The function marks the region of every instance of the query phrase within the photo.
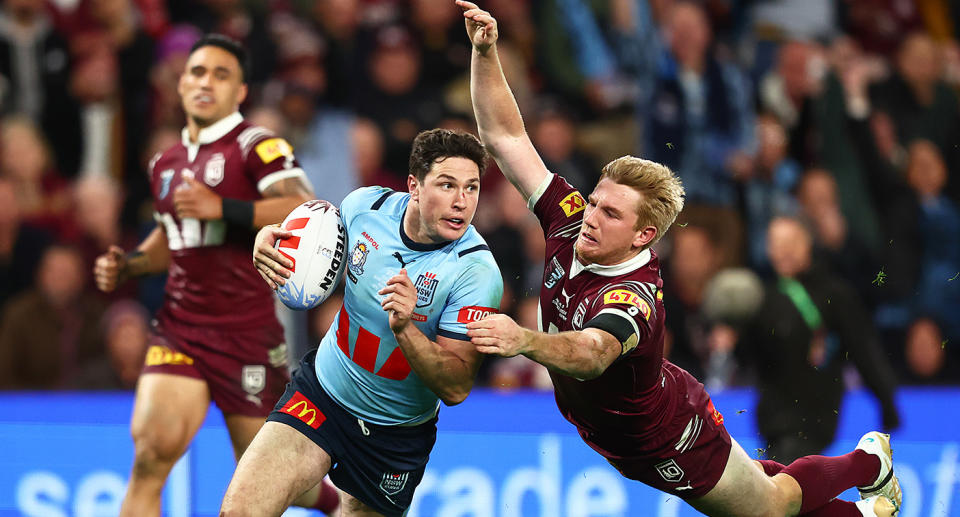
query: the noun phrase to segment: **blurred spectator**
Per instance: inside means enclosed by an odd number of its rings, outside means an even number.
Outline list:
[[[88,7],[94,30],[103,33],[103,44],[85,53],[84,64],[78,64],[74,79],[74,89],[79,99],[86,103],[83,116],[85,150],[80,171],[87,173],[107,173],[123,182],[127,203],[125,212],[128,219],[140,204],[150,196],[146,176],[140,173],[139,160],[147,140],[149,119],[143,116],[150,108],[150,70],[154,56],[154,42],[141,25],[141,17],[133,0],[90,0]]]
[[[240,0],[170,0],[168,4],[171,19],[175,24],[184,23],[190,24],[200,29],[202,33],[217,33],[225,35],[241,43],[247,50],[250,57],[251,71],[246,79],[253,88],[262,84],[272,75],[276,52],[275,45],[270,37],[266,22],[268,10],[266,3],[247,3]]]
[[[389,26],[379,31],[376,36],[376,46],[369,58],[367,72],[370,80],[360,82],[356,109],[358,114],[376,121],[384,133],[386,145],[385,162],[387,170],[406,171],[409,150],[414,138],[419,131],[436,125],[445,115],[440,93],[422,82],[422,54],[418,44],[407,30],[399,26]]]
[[[99,301],[84,292],[85,281],[89,274],[78,251],[73,248],[58,245],[48,249],[40,262],[36,280],[36,289],[24,292],[8,302],[0,319],[0,389],[55,389],[67,386],[85,363],[103,357],[103,332],[100,325],[103,309]]]
[[[135,235],[125,230],[120,223],[120,214],[123,203],[123,195],[120,187],[113,179],[99,174],[98,176],[85,176],[77,181],[73,189],[74,206],[73,219],[78,227],[80,234],[77,243],[87,270],[92,270],[96,257],[112,245],[118,245],[126,249],[133,249],[138,242]],[[111,293],[96,292],[98,296],[111,299],[130,298],[136,296],[136,283],[132,282]]]
[[[31,285],[44,250],[50,243],[50,237],[46,232],[22,224],[19,206],[16,200],[15,187],[9,180],[0,177],[0,312],[8,300]]]
[[[4,115],[21,114],[38,126],[51,142],[54,154],[52,164],[70,178],[76,173],[80,154],[80,127],[78,107],[68,90],[71,71],[71,58],[66,41],[54,30],[43,0],[5,0],[0,11],[0,112]]]
[[[835,178],[825,169],[812,169],[805,172],[800,182],[797,193],[804,217],[811,222],[814,234],[814,260],[822,263],[824,267],[840,276],[856,289],[860,298],[872,308],[875,302],[874,295],[876,288],[872,285],[878,265],[869,248],[850,232],[846,218],[841,211]]]
[[[710,27],[702,8],[693,2],[680,1],[670,11],[664,27],[669,48],[659,59],[651,58],[648,63],[659,63],[658,68],[649,71],[652,78],[649,95],[639,111],[644,120],[645,142],[644,157],[669,165],[683,180],[688,201],[733,208],[736,192],[732,176],[743,172],[749,165],[749,156],[753,151],[753,114],[750,108],[751,88],[738,68],[715,56]]]
[[[581,192],[591,192],[599,179],[600,166],[576,147],[576,125],[572,116],[555,103],[546,101],[539,111],[532,124],[530,135],[548,170],[565,178],[573,186]]]
[[[0,175],[10,181],[14,189],[20,215],[25,223],[44,229],[58,238],[72,238],[74,233],[69,216],[69,192],[67,182],[55,171],[48,146],[38,128],[25,117],[7,118],[0,125]]]
[[[813,262],[813,235],[799,219],[779,217],[771,221],[768,237],[769,257],[778,278],[769,284],[760,310],[740,337],[736,350],[741,362],[752,363],[755,369],[759,394],[756,412],[758,428],[767,445],[768,458],[787,463],[800,456],[819,453],[833,441],[838,424],[838,412],[845,390],[843,369],[847,358],[853,361],[861,377],[880,402],[884,429],[890,430],[899,427],[899,415],[894,402],[895,378],[888,360],[880,349],[870,317],[849,284]]]
[[[930,141],[918,140],[909,145],[907,179],[919,202],[920,213],[918,218],[921,257],[917,309],[919,313],[933,315],[944,325],[944,332],[949,339],[960,341],[960,282],[950,280],[960,271],[960,211],[956,203],[942,194],[947,178],[947,169],[936,147]]]
[[[670,248],[663,270],[666,285],[672,286],[664,295],[664,308],[669,316],[666,321],[666,332],[670,346],[665,352],[670,361],[690,372],[699,379],[705,379],[711,353],[709,338],[713,324],[706,319],[701,310],[707,284],[720,268],[722,263],[721,252],[713,240],[718,237],[710,233],[706,227],[694,225],[683,227],[674,227],[670,234]]]
[[[957,360],[953,355],[956,347],[945,340],[939,327],[936,322],[928,318],[920,318],[911,324],[907,333],[904,352],[907,369],[906,375],[910,381],[925,384],[941,383],[945,382],[956,383],[960,377],[960,373],[957,369]]]
[[[181,128],[185,122],[178,92],[179,78],[184,70],[191,46],[202,36],[202,32],[192,25],[182,24],[171,27],[157,44],[150,72],[152,103],[150,114],[150,127],[167,126]]]
[[[950,170],[960,170],[960,149],[955,145],[960,139],[960,104],[956,93],[942,78],[942,60],[935,42],[927,34],[915,33],[904,39],[896,56],[896,72],[885,82],[877,87],[877,109],[889,114],[899,142],[902,146],[919,138],[929,140],[935,144],[944,158]],[[960,201],[960,174],[948,181],[946,193],[956,201]]]
[[[423,81],[433,89],[440,90],[453,79],[459,76],[466,76],[469,70],[472,47],[467,39],[463,37],[463,20],[460,9],[452,2],[437,2],[433,0],[411,0],[409,4],[412,31],[419,40],[422,51],[423,69]]]
[[[842,23],[846,31],[857,40],[862,47],[869,52],[890,56],[901,41],[902,35],[921,28],[921,20],[918,4],[928,3],[933,4],[938,2],[918,2],[895,0],[845,0],[838,3],[842,16]]]
[[[364,118],[358,118],[353,121],[350,144],[352,164],[351,169],[355,171],[355,179],[358,186],[384,186],[402,192],[407,192],[406,178],[395,172],[384,169],[384,139],[379,127],[371,120]]]
[[[745,222],[747,230],[748,253],[749,263],[760,271],[767,271],[769,267],[766,256],[766,230],[770,220],[777,215],[794,213],[797,208],[793,193],[800,175],[799,165],[787,155],[788,139],[783,127],[777,119],[770,115],[760,115],[756,121],[756,137],[758,145],[757,153],[750,165],[734,178],[742,183],[742,190]]]
[[[70,389],[91,390],[134,390],[145,360],[149,331],[149,313],[138,303],[128,300],[122,300],[111,305],[104,315],[102,320],[107,356],[91,361],[82,368],[70,383]]]

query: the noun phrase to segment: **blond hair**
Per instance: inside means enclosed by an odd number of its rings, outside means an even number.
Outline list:
[[[685,192],[680,179],[666,166],[656,162],[627,155],[613,160],[602,168],[601,179],[606,178],[616,183],[631,187],[641,195],[637,210],[638,219],[635,229],[651,226],[657,228],[657,235],[647,246],[651,246],[665,234],[683,208]]]

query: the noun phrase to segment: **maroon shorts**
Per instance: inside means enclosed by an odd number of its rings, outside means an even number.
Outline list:
[[[670,428],[678,430],[659,451],[642,457],[606,458],[622,475],[683,499],[692,499],[704,496],[718,483],[726,466],[731,449],[731,438],[723,424],[723,417],[715,408],[702,384],[687,372],[671,364],[669,369],[676,379],[683,403],[676,409]]]
[[[287,366],[286,348],[282,328],[279,323],[245,330],[217,329],[174,322],[167,318],[158,318],[154,323],[145,360],[144,373],[164,373],[197,378],[205,381],[210,391],[212,399],[224,414],[233,414],[265,417],[271,412],[290,378]]]

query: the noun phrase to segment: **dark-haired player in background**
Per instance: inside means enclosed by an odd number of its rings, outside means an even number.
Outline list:
[[[711,516],[768,517],[801,515],[843,517],[895,515],[901,502],[899,483],[893,473],[889,437],[877,432],[866,433],[854,452],[838,457],[807,456],[785,466],[772,461],[753,462],[727,432],[703,385],[687,372],[663,359],[664,310],[658,257],[650,248],[675,220],[683,206],[684,188],[667,166],[627,155],[607,164],[594,191],[585,199],[561,177],[548,172],[525,132],[521,116],[497,59],[497,21],[473,3],[459,0],[472,44],[471,92],[481,138],[507,178],[526,199],[543,226],[546,242],[544,282],[540,295],[540,332],[524,329],[506,315],[494,315],[467,324],[469,336],[480,352],[509,356],[521,354],[549,368],[560,413],[577,428],[582,439],[625,476],[681,498],[701,512]],[[855,503],[833,499],[856,485],[864,499]]]
[[[120,515],[134,517],[160,515],[162,490],[170,470],[185,451],[204,420],[211,400],[222,410],[236,458],[240,457],[264,422],[289,380],[282,328],[275,315],[274,298],[252,264],[250,251],[256,228],[281,221],[292,209],[313,196],[304,173],[298,166],[289,143],[246,121],[237,110],[247,95],[245,50],[238,43],[217,34],[202,37],[192,48],[177,88],[187,120],[180,143],[154,157],[149,168],[157,226],[133,252],[128,254],[115,245],[96,260],[94,272],[99,289],[110,292],[127,278],[168,271],[164,304],[157,315],[143,371],[137,387],[131,427],[136,456]],[[329,512],[339,503],[335,488],[322,484],[302,495],[297,502]]]

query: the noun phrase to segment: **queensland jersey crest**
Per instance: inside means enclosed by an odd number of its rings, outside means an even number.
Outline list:
[[[214,153],[208,160],[205,166],[203,179],[206,184],[211,187],[214,187],[220,184],[224,180],[225,158],[222,153]]]
[[[422,307],[429,306],[433,301],[438,281],[435,273],[426,272],[426,273],[419,275],[415,283],[415,287],[417,292],[417,302],[416,307]]]

